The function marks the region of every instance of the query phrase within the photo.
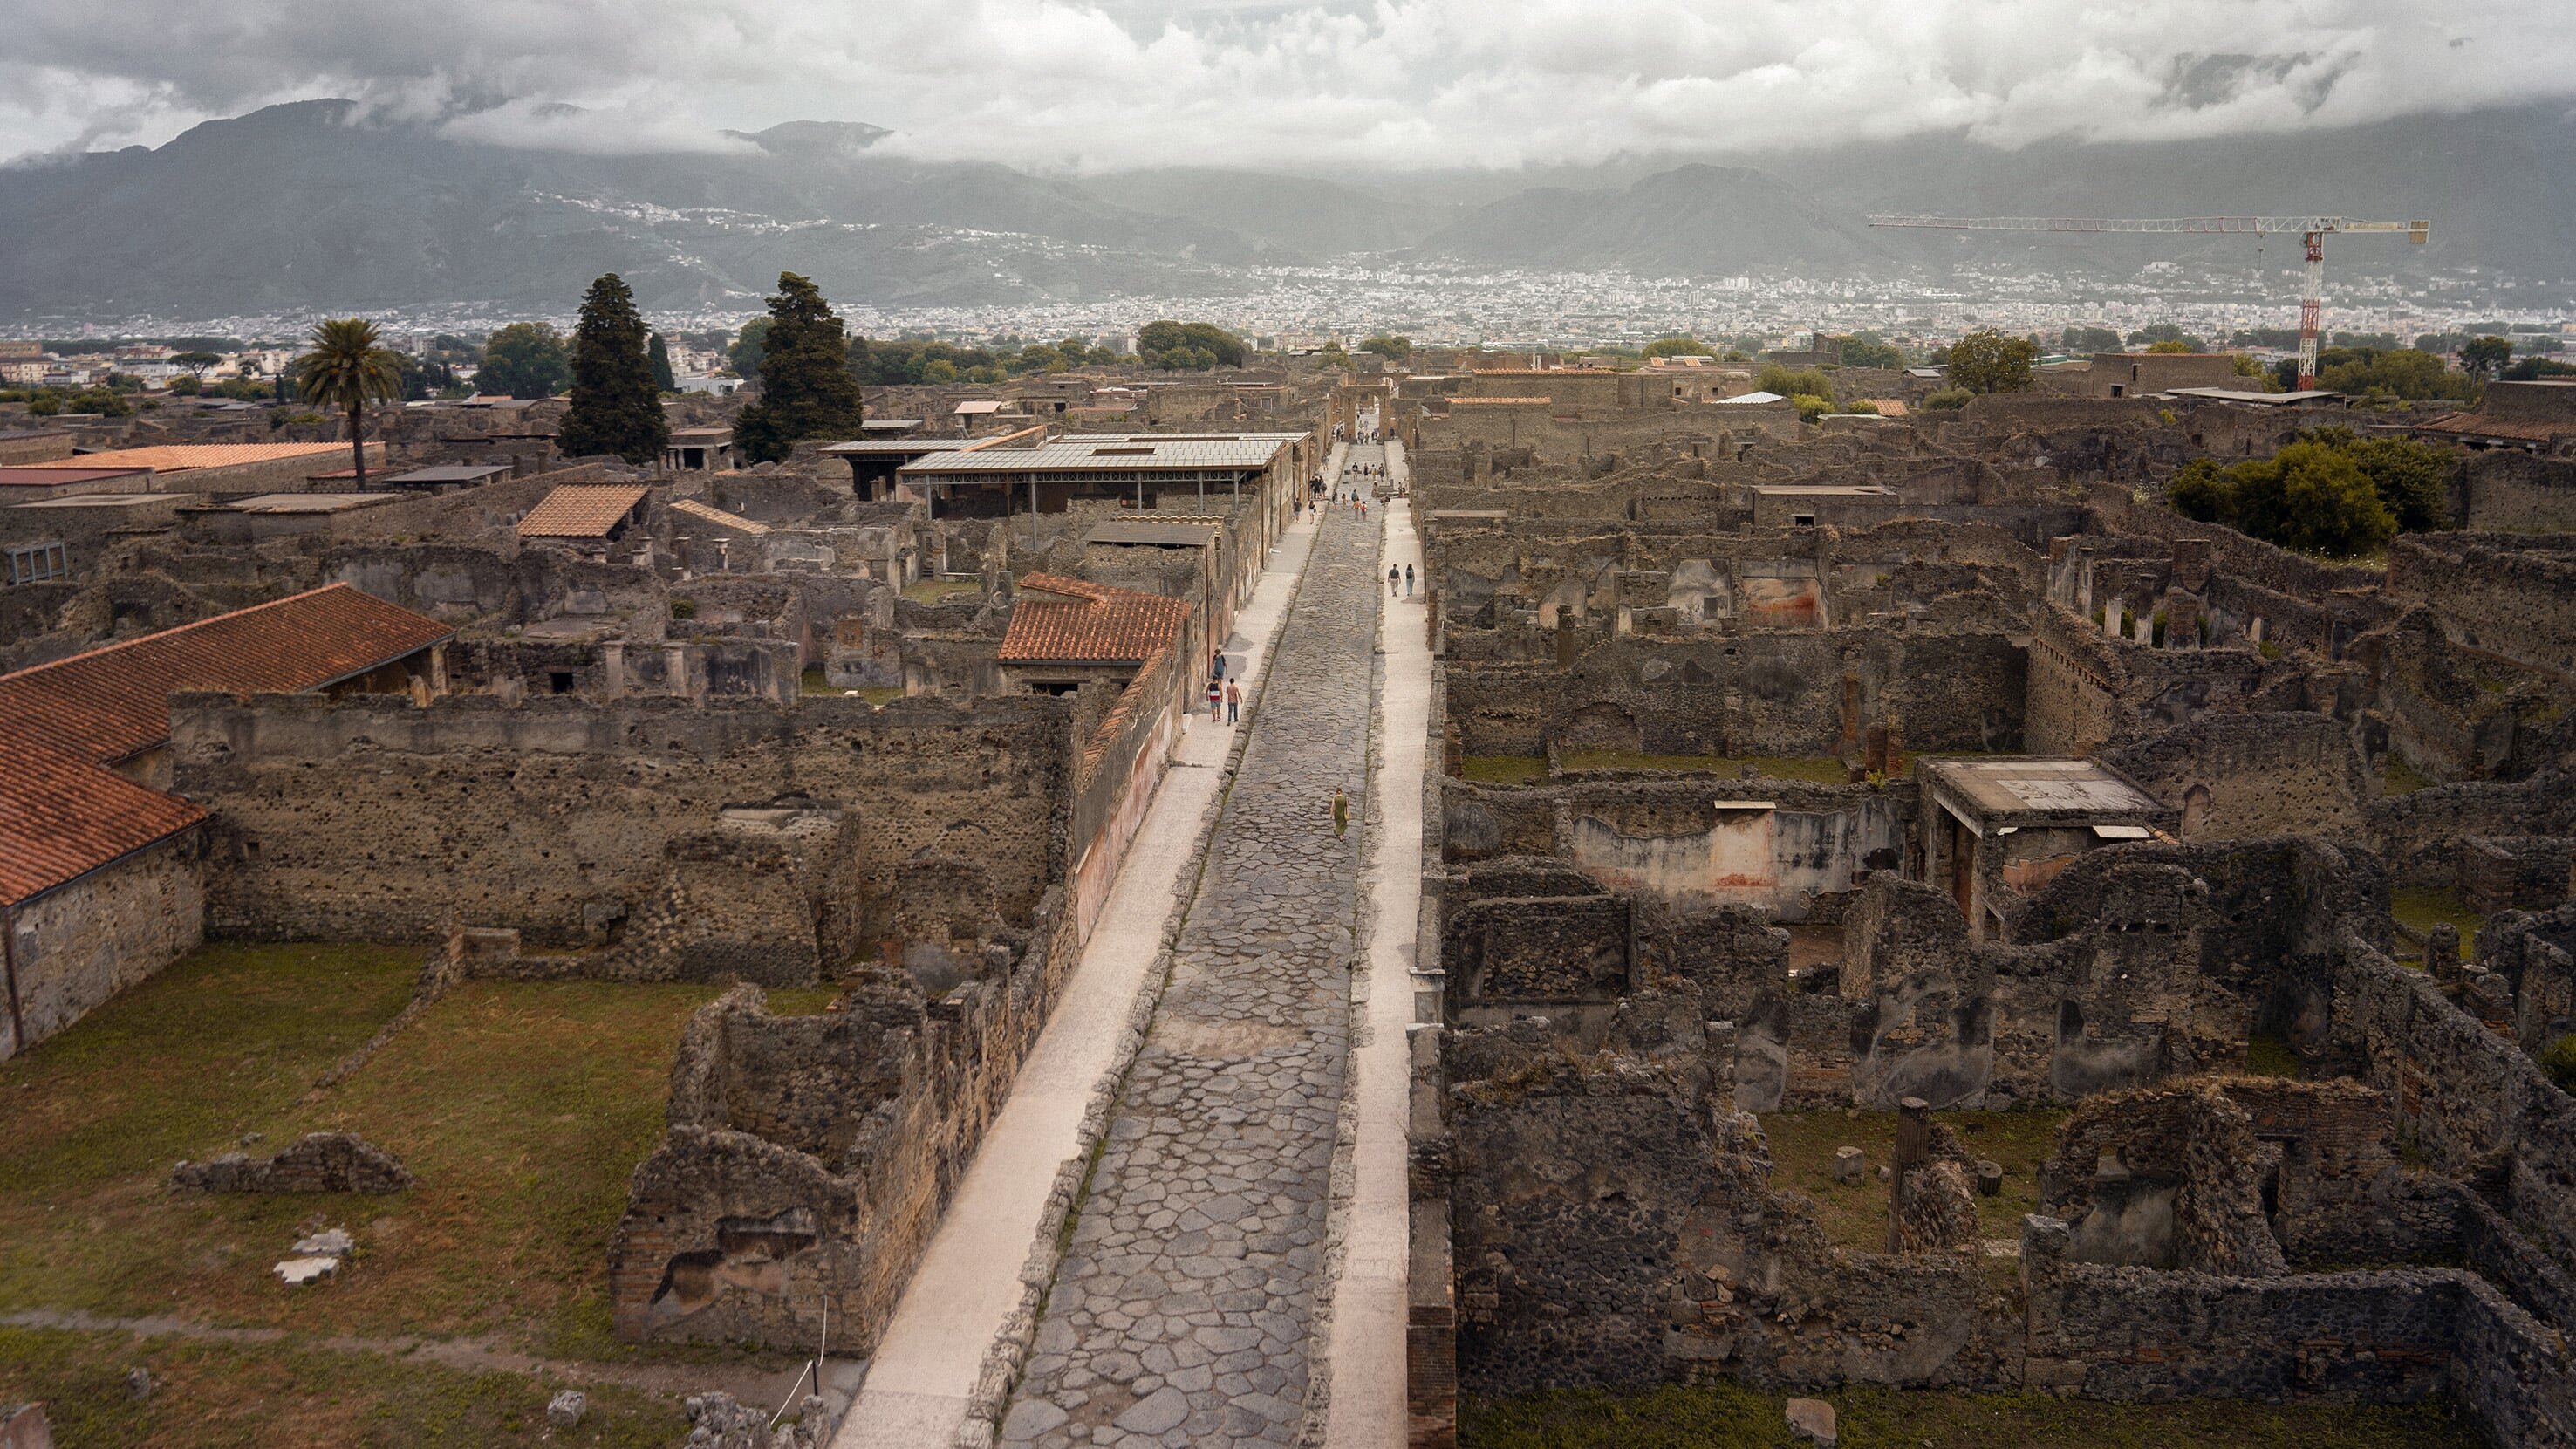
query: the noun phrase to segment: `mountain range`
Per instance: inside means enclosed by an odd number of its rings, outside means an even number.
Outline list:
[[[2295,241],[2251,251],[2245,241],[1872,230],[1866,214],[1883,211],[2121,216],[2303,211],[2435,220],[2433,245],[2342,243],[2330,261],[2340,275],[2422,276],[2437,268],[2557,282],[2576,275],[2563,198],[2576,189],[2576,115],[2555,107],[2496,108],[2350,128],[2192,142],[2046,143],[2008,152],[1945,135],[1732,157],[1645,156],[1537,172],[1390,171],[1319,176],[1250,169],[1182,167],[1081,176],[902,157],[874,125],[800,121],[722,138],[726,149],[608,156],[465,141],[426,126],[361,123],[352,102],[307,100],[200,125],[165,144],[0,166],[0,318],[233,314],[481,303],[561,314],[600,271],[622,271],[650,311],[749,309],[783,268],[808,273],[832,296],[894,308],[1236,292],[1247,266],[1310,264],[1356,253],[1536,270],[1620,270],[1653,276],[1938,274],[1961,265],[2122,276],[2157,258],[2192,265],[2295,265]]]

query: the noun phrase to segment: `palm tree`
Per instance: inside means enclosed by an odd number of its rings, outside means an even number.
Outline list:
[[[401,392],[401,362],[397,354],[382,346],[374,324],[360,317],[322,320],[312,331],[309,351],[294,361],[293,377],[298,396],[313,403],[345,409],[349,417],[357,491],[366,489],[363,428],[364,408],[369,401],[397,399]]]

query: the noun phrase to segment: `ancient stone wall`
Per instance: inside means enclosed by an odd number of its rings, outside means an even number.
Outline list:
[[[2180,834],[2184,839],[2246,839],[2305,833],[2352,840],[2360,835],[2371,787],[2349,726],[2329,716],[2311,713],[2202,714],[2146,740],[2105,751],[2099,758],[2181,813]]]
[[[56,1034],[119,992],[152,976],[199,945],[204,914],[199,831],[193,828],[174,839],[113,862],[18,906],[12,912],[15,1021],[0,1013],[0,1061]]]
[[[662,890],[670,843],[713,827],[726,807],[809,800],[851,811],[858,837],[838,893],[857,900],[859,940],[892,938],[894,872],[902,864],[936,859],[982,870],[1000,918],[1022,924],[1063,871],[1072,766],[1065,703],[1025,697],[957,706],[902,700],[877,711],[858,699],[813,696],[788,709],[762,702],[532,700],[514,709],[489,696],[447,697],[425,709],[385,697],[313,698],[180,696],[173,713],[177,788],[215,811],[207,911],[215,931],[287,939],[429,940],[442,937],[448,922],[516,927],[540,943],[581,944]]]
[[[992,945],[964,979],[927,996],[916,978],[884,970],[860,976],[830,1008],[816,1016],[771,1016],[756,986],[739,986],[692,1018],[674,1063],[667,1134],[662,1146],[639,1167],[609,1253],[610,1308],[619,1335],[630,1340],[690,1340],[807,1349],[825,1330],[856,1354],[869,1353],[1053,1003],[1078,947],[1058,888],[1032,911],[1026,929]]]
[[[2562,1260],[2576,1253],[2576,1105],[2511,1041],[2453,1003],[2429,975],[2404,968],[2349,931],[2341,940],[2331,1006],[2331,1046],[2359,1065],[2364,1079],[2390,1097],[2399,1125],[2436,1170],[2455,1175],[2492,1174],[2501,1182],[2496,1200],[2514,1225]]]

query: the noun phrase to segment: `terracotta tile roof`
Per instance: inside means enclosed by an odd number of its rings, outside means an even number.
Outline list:
[[[142,467],[163,473],[246,464],[309,456],[346,455],[349,447],[344,443],[264,443],[236,444],[157,445],[101,451],[48,462],[18,465],[55,468]]]
[[[1191,608],[1186,601],[1045,573],[1031,573],[1020,580],[1021,595],[1014,606],[999,656],[1004,661],[1042,661],[1140,663],[1176,642]]]
[[[14,906],[200,823],[207,813],[195,805],[129,781],[108,769],[21,741],[0,750],[0,902]]]
[[[306,691],[354,676],[453,637],[450,627],[339,583],[0,676],[0,754],[21,744],[40,744],[102,764],[128,759],[168,740],[168,694],[183,690],[221,690],[241,694]]]
[[[522,518],[517,527],[518,537],[603,538],[650,492],[646,485],[567,484],[554,489]]]
[[[1450,407],[1506,406],[1537,406],[1552,405],[1555,400],[1546,396],[1522,397],[1493,397],[1457,396],[1449,399]]]

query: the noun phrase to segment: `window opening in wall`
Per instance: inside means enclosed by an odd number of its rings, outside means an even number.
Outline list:
[[[558,695],[571,693],[575,685],[575,674],[570,671],[552,671],[549,675],[551,692]]]
[[[1815,514],[1792,514],[1792,526],[1814,526],[1816,519]]]
[[[15,585],[69,577],[66,546],[59,541],[8,549],[6,557],[5,583]]]

